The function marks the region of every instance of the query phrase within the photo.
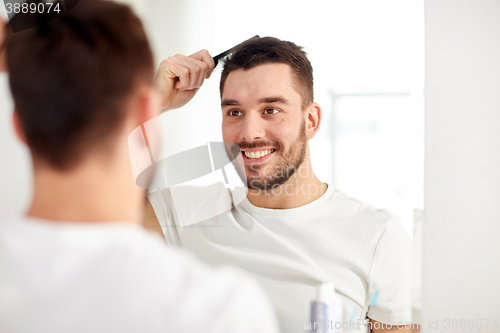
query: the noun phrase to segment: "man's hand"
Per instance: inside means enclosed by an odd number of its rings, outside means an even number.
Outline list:
[[[190,56],[178,55],[163,60],[159,67],[155,80],[161,96],[162,111],[178,108],[183,106],[192,99],[203,83],[205,78],[209,78],[214,68],[214,63],[213,59],[207,50],[202,50]]]
[[[397,333],[410,333],[412,332],[411,328],[409,329],[407,328],[403,325],[398,327],[399,326],[393,325],[387,325],[377,321],[370,319],[372,330],[373,333],[387,333],[395,331],[397,331]]]

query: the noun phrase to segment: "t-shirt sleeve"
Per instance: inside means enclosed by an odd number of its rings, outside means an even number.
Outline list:
[[[381,236],[375,249],[371,268],[368,279],[369,285],[369,289],[373,291],[378,291],[378,296],[375,305],[369,307],[368,313],[368,317],[372,319],[386,324],[399,325],[411,322],[411,276],[410,272],[412,255],[411,248],[412,243],[410,237],[397,217],[391,217],[387,227]]]
[[[161,227],[167,243],[171,245],[180,245],[181,241],[181,236],[183,228],[209,219],[224,213],[232,208],[232,202],[228,190],[222,182],[217,182],[207,186],[175,186],[153,192],[148,194],[148,198],[152,206]]]

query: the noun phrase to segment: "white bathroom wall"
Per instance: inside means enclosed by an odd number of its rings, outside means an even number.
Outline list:
[[[12,102],[8,85],[8,74],[0,72],[0,220],[4,217],[22,212],[29,204],[32,188],[32,175],[30,157],[27,149],[15,136],[12,124]],[[4,6],[0,5],[0,17],[5,20],[8,18]]]
[[[500,332],[500,266],[499,262],[500,250],[500,145],[500,0],[425,0],[426,27],[426,64],[425,97],[426,101],[425,194],[423,281],[423,332]]]
[[[7,82],[8,78],[5,73],[0,73],[0,219],[10,215],[22,212],[29,204],[32,188],[31,184],[32,180],[30,156],[26,148],[15,136],[12,124],[12,103]]]

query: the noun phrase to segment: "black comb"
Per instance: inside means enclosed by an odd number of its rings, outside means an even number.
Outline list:
[[[214,68],[217,67],[219,61],[223,58],[232,53],[237,47],[246,42],[255,39],[260,38],[259,34],[255,36],[227,50],[213,57],[214,63]]]

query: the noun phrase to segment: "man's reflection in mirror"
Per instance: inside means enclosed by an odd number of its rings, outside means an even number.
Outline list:
[[[226,189],[222,183],[204,187],[166,188],[149,194],[145,222],[146,227],[162,232],[169,245],[187,248],[205,261],[214,264],[229,264],[238,266],[254,275],[270,295],[278,314],[283,332],[303,332],[309,320],[310,302],[314,297],[317,286],[324,282],[334,282],[336,294],[342,301],[343,321],[369,318],[373,333],[394,329],[411,331],[403,326],[411,322],[411,240],[397,216],[384,209],[379,209],[353,198],[316,177],[310,157],[309,142],[321,128],[322,108],[314,100],[312,66],[302,48],[292,42],[266,37],[251,40],[239,46],[225,61],[220,83],[223,140],[239,145],[241,158],[236,166],[247,188]],[[163,61],[157,75],[157,84],[162,94],[164,111],[180,107],[188,102],[211,74],[214,64],[211,56],[204,50],[189,56],[177,55]],[[243,200],[232,204],[230,209],[201,221],[189,220],[189,213],[216,211],[219,198],[237,198],[243,196]]]

